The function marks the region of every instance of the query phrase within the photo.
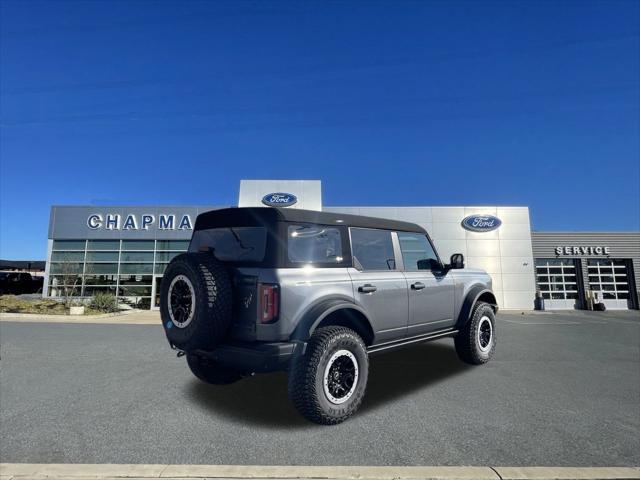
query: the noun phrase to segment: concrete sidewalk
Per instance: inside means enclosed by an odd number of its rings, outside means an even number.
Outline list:
[[[86,324],[109,324],[120,325],[124,324],[139,325],[160,325],[160,315],[159,311],[142,310],[126,310],[120,312],[107,314],[89,315],[55,315],[12,313],[0,313],[0,321],[15,322],[40,323],[63,323]]]
[[[96,479],[107,480],[123,478],[136,479],[200,479],[205,478],[228,479],[277,479],[394,480],[398,479],[421,480],[583,480],[601,479],[606,480],[640,479],[640,468],[622,467],[480,467],[470,466],[424,467],[420,466],[404,467],[330,466],[251,466],[229,465],[207,465],[77,464],[0,464],[0,476],[3,480],[58,479]]]

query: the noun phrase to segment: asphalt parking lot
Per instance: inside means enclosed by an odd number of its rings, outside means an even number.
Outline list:
[[[350,421],[334,427],[321,427],[302,420],[287,401],[285,373],[256,376],[230,386],[216,387],[202,384],[191,376],[184,361],[168,349],[160,326],[126,325],[86,325],[1,322],[0,415],[1,425],[0,456],[3,462],[252,464],[309,465],[515,465],[640,466],[640,314],[633,312],[576,312],[517,315],[499,314],[497,351],[493,362],[481,367],[468,367],[457,360],[451,340],[442,340],[372,357],[368,391],[360,412]]]

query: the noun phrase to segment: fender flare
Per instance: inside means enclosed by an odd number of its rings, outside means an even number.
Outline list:
[[[307,311],[303,313],[291,337],[295,341],[307,342],[317,327],[326,317],[335,312],[344,309],[355,310],[362,314],[373,331],[370,321],[364,310],[354,303],[346,300],[333,298],[322,300],[310,307]]]
[[[485,294],[489,294],[492,300],[491,302],[487,302],[492,306],[495,312],[497,312],[498,308],[495,296],[491,290],[481,285],[475,285],[468,290],[459,313],[456,324],[456,328],[459,329],[465,326],[469,321],[474,307],[481,295]]]

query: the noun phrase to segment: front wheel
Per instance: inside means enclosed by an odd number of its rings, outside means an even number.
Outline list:
[[[289,396],[296,409],[306,418],[315,423],[329,425],[343,422],[356,412],[361,403],[365,393],[368,376],[368,358],[365,345],[361,338],[352,330],[344,327],[331,326],[318,329],[311,338],[304,355],[294,360],[289,375]]]
[[[496,342],[495,315],[493,308],[485,302],[478,302],[474,308],[472,317],[467,323],[459,332],[455,339],[455,345],[456,351],[460,359],[466,363],[474,365],[479,365],[488,362],[494,354]]]

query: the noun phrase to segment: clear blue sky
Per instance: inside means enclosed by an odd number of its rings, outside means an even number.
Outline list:
[[[637,230],[640,226],[640,1],[431,2],[188,2],[1,1],[0,258],[45,258],[48,213],[51,204],[236,204],[240,178],[321,178],[326,205],[467,205],[480,204],[529,205],[535,230]]]

